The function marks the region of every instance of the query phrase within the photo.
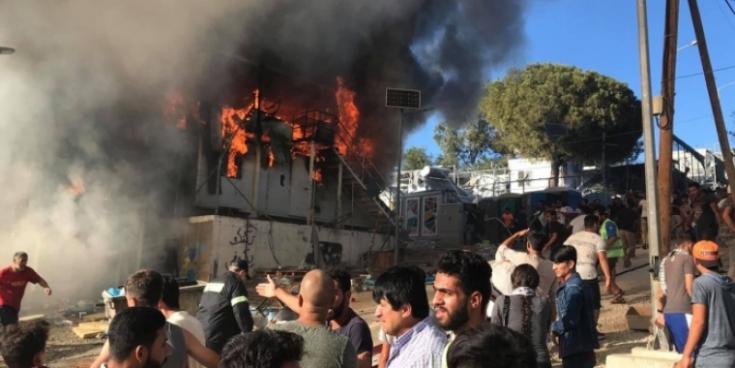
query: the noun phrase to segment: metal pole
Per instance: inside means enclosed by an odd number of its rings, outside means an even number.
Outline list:
[[[404,110],[400,109],[400,117],[398,129],[398,139],[399,147],[397,155],[396,182],[396,189],[394,209],[395,223],[394,245],[395,243],[394,252],[394,265],[398,265],[400,257],[400,229],[401,231],[400,215],[401,171],[403,145],[402,138],[402,128],[404,116]]]
[[[735,182],[735,168],[731,149],[729,143],[717,89],[715,82],[701,19],[697,3],[695,0],[689,0],[689,5],[698,46],[710,100],[719,142],[723,156],[729,186],[731,189],[731,198],[735,200]]]
[[[606,165],[606,133],[604,130],[602,133],[602,149],[601,168],[602,180],[603,188],[606,192],[607,190],[607,186]]]
[[[335,221],[337,229],[342,227],[341,217],[342,213],[342,201],[343,179],[343,164],[341,160],[339,160],[338,165],[338,174],[337,193],[337,197],[336,216]]]
[[[222,180],[221,169],[223,164],[224,156],[229,149],[230,148],[224,149],[230,146],[229,144],[227,145],[223,145],[223,151],[220,155],[219,159],[217,163],[216,172],[216,187],[215,200],[216,198],[215,207],[215,216],[219,215],[220,200],[221,194],[222,196],[221,185]],[[225,136],[223,139],[227,139]],[[238,168],[239,171],[241,168]]]
[[[255,165],[255,170],[253,178],[252,196],[253,200],[253,208],[256,218],[258,215],[260,178],[262,154],[261,143],[262,128],[260,107],[261,103],[260,91],[261,83],[258,83],[258,88],[255,92],[255,101],[254,105],[256,110],[256,119],[255,146],[256,150]]]
[[[319,246],[315,234],[315,193],[316,189],[315,182],[315,157],[316,153],[314,137],[311,137],[310,145],[309,166],[309,170],[310,190],[309,194],[310,198],[310,204],[307,222],[311,230],[311,239],[314,258],[314,264],[318,269],[321,265],[321,256]]]
[[[656,179],[656,161],[651,109],[651,92],[647,19],[646,0],[637,0],[637,5],[641,86],[642,122],[642,126],[644,141],[645,163],[645,180],[647,207],[649,254],[651,297],[652,312],[656,310],[656,295],[657,291],[655,271],[659,253],[659,221]]]
[[[310,226],[314,221],[314,193],[315,187],[314,183],[315,179],[315,147],[314,143],[313,138],[310,142],[309,159],[309,171],[310,189],[309,194],[310,198],[308,215],[307,222]]]
[[[661,238],[660,254],[667,254],[671,248],[670,241],[671,227],[670,223],[671,203],[671,191],[673,148],[673,127],[675,79],[678,35],[679,0],[667,0],[666,7],[666,21],[664,35],[665,39],[664,43],[662,89],[663,110],[660,118],[659,139],[658,185],[659,191],[659,213],[664,214],[660,219]]]

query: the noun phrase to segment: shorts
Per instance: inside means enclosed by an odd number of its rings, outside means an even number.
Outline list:
[[[592,279],[590,280],[583,280],[583,287],[591,294],[593,298],[593,302],[592,306],[593,310],[601,310],[601,294],[599,282],[597,279]]]
[[[0,325],[6,326],[18,323],[18,312],[15,308],[8,306],[0,306]]]
[[[690,324],[691,326],[692,315],[683,313],[664,313],[665,324],[670,334],[677,352],[682,353],[688,337]]]

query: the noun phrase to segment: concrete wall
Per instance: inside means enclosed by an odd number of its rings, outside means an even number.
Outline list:
[[[312,252],[312,228],[304,225],[272,221],[254,220],[210,215],[190,218],[188,232],[179,252],[180,276],[193,279],[208,280],[214,275],[218,275],[225,270],[225,264],[235,256],[243,257],[246,255],[254,270],[259,270],[281,268],[285,269],[305,267],[307,255]],[[384,235],[367,232],[320,227],[315,231],[318,241],[341,244],[342,251],[340,265],[353,266],[361,266],[360,261],[362,255],[370,249],[378,250],[384,242],[392,245],[392,240]]]
[[[510,192],[515,193],[521,193],[544,190],[548,188],[548,182],[551,175],[551,161],[540,159],[533,159],[519,158],[508,160],[508,168],[510,172]],[[560,176],[576,176],[581,175],[583,169],[580,164],[569,161],[565,167],[560,167]],[[569,188],[576,188],[580,183],[578,178],[567,178],[561,177],[559,181],[559,186],[565,186]]]
[[[548,187],[548,181],[551,171],[551,163],[547,160],[517,159],[511,159],[507,161],[510,172],[510,178],[511,182],[510,191],[513,193],[521,193],[533,191],[543,190]]]

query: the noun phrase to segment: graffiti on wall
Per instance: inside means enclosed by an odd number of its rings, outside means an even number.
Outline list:
[[[246,221],[244,225],[236,229],[235,234],[229,243],[231,247],[235,248],[242,246],[241,256],[236,251],[235,258],[239,257],[247,261],[252,264],[253,262],[253,257],[251,254],[251,248],[255,242],[257,234],[257,227],[251,224],[250,221]]]

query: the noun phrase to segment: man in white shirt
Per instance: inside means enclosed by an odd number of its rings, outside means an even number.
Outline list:
[[[610,269],[606,255],[606,246],[605,242],[598,233],[598,217],[592,214],[587,214],[584,219],[585,229],[582,231],[574,234],[567,239],[564,244],[575,248],[577,253],[576,271],[580,276],[583,282],[585,288],[589,288],[594,296],[593,305],[595,323],[597,323],[601,306],[601,297],[597,269],[598,261],[605,277],[605,287],[609,293],[611,289],[611,278]]]
[[[495,256],[495,260],[492,266],[493,271],[491,277],[492,283],[496,289],[505,295],[510,295],[513,288],[511,287],[510,276],[516,266],[523,264],[528,264],[535,268],[538,272],[540,277],[539,288],[547,298],[553,299],[557,285],[557,280],[553,271],[553,262],[542,258],[540,254],[547,240],[544,234],[539,232],[531,232],[527,229],[515,233],[504,241],[497,250]],[[510,248],[518,238],[528,236],[527,243],[527,252],[516,251]]]
[[[171,276],[164,276],[163,281],[163,289],[161,301],[159,304],[159,308],[166,318],[167,322],[177,326],[189,332],[203,345],[205,344],[205,335],[203,327],[200,321],[195,317],[191,315],[186,311],[180,310],[179,297],[179,286],[177,281]],[[188,363],[188,368],[204,368],[196,360],[189,356]]]
[[[582,211],[582,213],[578,215],[573,219],[570,221],[570,225],[572,228],[572,234],[574,234],[584,230],[585,229],[584,222],[585,217],[590,213],[589,209],[585,207]]]

